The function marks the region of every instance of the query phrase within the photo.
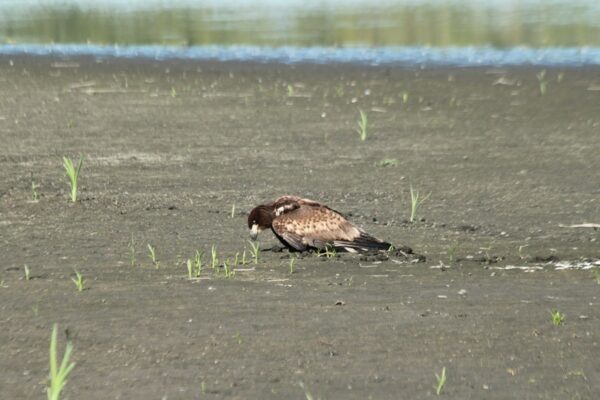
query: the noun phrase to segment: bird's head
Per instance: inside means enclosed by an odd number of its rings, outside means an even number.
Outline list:
[[[265,205],[261,205],[254,208],[250,213],[248,217],[248,226],[251,231],[250,234],[252,240],[256,240],[258,233],[265,229],[271,228],[273,219],[275,218],[275,212],[272,207]]]

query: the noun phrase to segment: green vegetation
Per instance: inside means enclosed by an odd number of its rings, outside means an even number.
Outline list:
[[[402,97],[403,104],[406,104],[407,103],[409,99],[409,95],[408,92],[403,92]]]
[[[233,219],[235,215],[235,212],[236,208],[235,203],[233,203],[231,209],[231,218]]]
[[[254,264],[258,264],[259,260],[260,252],[260,244],[259,242],[255,242],[249,241],[251,248],[251,250],[250,250],[254,263]]]
[[[85,289],[85,284],[86,280],[85,280],[80,272],[76,270],[74,270],[74,272],[76,276],[76,278],[71,278],[74,283],[76,286],[78,291],[81,292]]]
[[[368,127],[368,119],[366,114],[363,110],[359,109],[361,120],[357,121],[358,127],[356,130],[360,137],[361,141],[365,141],[367,137],[368,133],[367,131]]]
[[[37,190],[39,187],[35,182],[32,176],[31,181],[31,197],[33,202],[37,202],[39,200],[39,196]]]
[[[172,98],[176,98],[177,96],[177,92],[175,88],[173,87],[172,86],[171,91],[170,93]]]
[[[235,277],[235,272],[230,265],[228,258],[223,264],[224,276],[227,278],[231,278]]]
[[[304,382],[299,382],[299,386],[301,387],[304,392],[306,400],[314,400],[314,398],[310,392],[308,390],[303,383]]]
[[[72,344],[68,339],[60,366],[57,363],[57,324],[54,324],[51,336],[49,360],[50,362],[50,373],[49,378],[50,384],[47,388],[47,392],[48,400],[60,400],[60,394],[67,382],[66,378],[75,366],[75,363],[70,363],[70,358],[72,351]]]
[[[379,167],[397,166],[398,162],[398,160],[394,158],[388,158],[378,161],[375,165]]]
[[[449,246],[448,254],[448,258],[449,264],[452,264],[456,260],[455,255],[456,252],[460,246],[460,242],[457,240],[456,239],[450,247]]]
[[[78,177],[83,163],[83,156],[80,156],[78,163],[76,168],[71,159],[63,155],[63,166],[66,172],[69,182],[68,182],[71,189],[70,197],[72,202],[76,202],[77,200]]]
[[[441,373],[439,376],[436,372],[435,376],[437,381],[436,391],[436,395],[440,395],[443,389],[447,379],[446,373],[446,369],[444,366]]]
[[[319,257],[333,258],[337,256],[337,253],[336,248],[330,245],[326,245],[324,249],[317,249],[315,254]]]
[[[218,258],[217,249],[215,245],[212,245],[211,248],[211,268],[214,270],[218,265]]]
[[[418,210],[422,203],[430,197],[431,193],[420,199],[420,195],[418,191],[413,190],[412,184],[410,187],[411,203],[411,212],[409,221],[412,223],[416,220]]]
[[[147,247],[149,251],[149,256],[152,262],[156,269],[159,269],[160,267],[160,263],[157,259],[155,249],[152,245],[148,243],[147,246]]]
[[[560,325],[564,324],[565,318],[566,316],[558,311],[559,310],[554,310],[550,312],[552,317],[552,321],[555,326],[562,326]]]
[[[24,277],[26,281],[32,280],[31,279],[30,270],[27,264],[25,264],[24,267]]]
[[[528,256],[524,255],[523,250],[525,248],[529,246],[527,245],[520,245],[518,248],[518,255],[520,259],[520,260],[524,260],[528,258]]]

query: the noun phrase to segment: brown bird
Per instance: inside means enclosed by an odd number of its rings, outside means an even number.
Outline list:
[[[266,229],[271,228],[276,237],[291,251],[304,251],[312,249],[322,249],[333,248],[338,251],[354,252],[381,251],[389,250],[392,245],[370,235],[350,222],[340,213],[316,201],[301,198],[294,196],[286,195],[278,198],[275,201],[257,206],[250,213],[248,217],[248,226],[251,231],[251,240],[256,240],[258,233]]]

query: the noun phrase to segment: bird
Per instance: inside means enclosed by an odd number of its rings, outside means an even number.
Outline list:
[[[301,252],[313,250],[328,250],[332,248],[336,251],[355,253],[377,251],[387,251],[391,249],[392,245],[369,234],[346,219],[342,214],[319,202],[312,200],[291,195],[283,195],[272,202],[261,204],[252,209],[248,216],[248,226],[252,240],[256,240],[260,232],[270,228],[279,241],[292,252]]]

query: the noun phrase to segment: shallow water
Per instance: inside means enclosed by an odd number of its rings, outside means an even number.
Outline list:
[[[157,59],[176,58],[204,60],[229,60],[295,63],[300,62],[322,63],[343,62],[381,64],[470,66],[475,65],[549,65],[571,66],[600,64],[600,3],[592,0],[523,0],[501,1],[453,0],[446,2],[427,0],[390,0],[373,3],[365,0],[287,0],[200,1],[182,0],[167,2],[159,0],[122,2],[115,0],[5,0],[0,3],[0,54],[89,55],[100,57],[137,57]]]
[[[5,0],[0,3],[0,41],[11,43],[166,44],[187,46],[212,45],[299,46],[303,47],[328,46],[427,46],[438,47],[459,46],[530,47],[553,46],[567,47],[600,46],[600,3],[594,0],[493,0],[489,1],[467,0],[434,1],[430,0],[387,0],[375,2],[363,0],[287,0],[202,1],[180,0],[167,2],[159,0],[139,1],[95,0]]]

